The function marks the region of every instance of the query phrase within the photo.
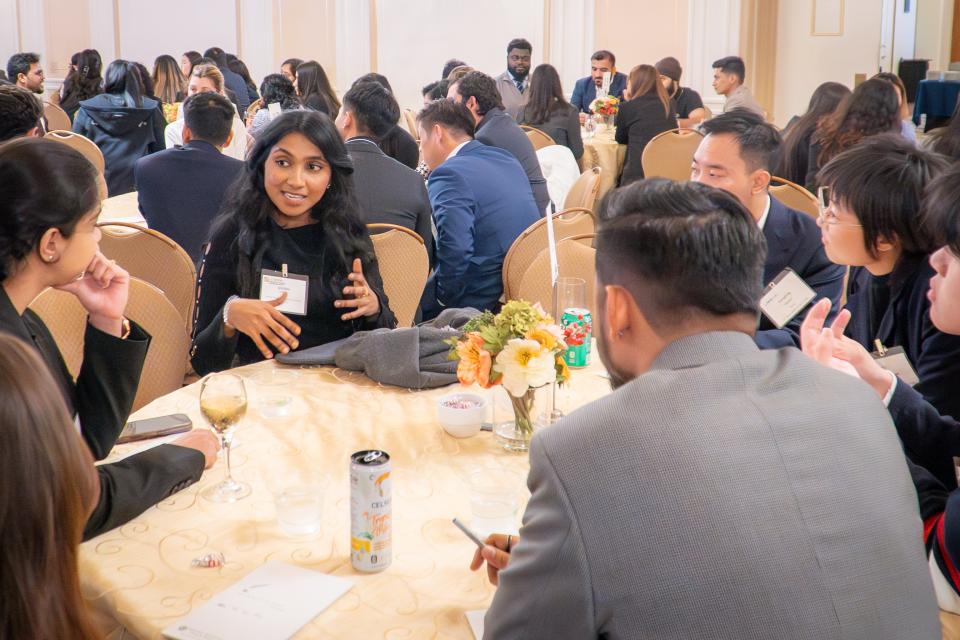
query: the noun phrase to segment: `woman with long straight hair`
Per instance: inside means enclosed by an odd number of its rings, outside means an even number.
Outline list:
[[[74,120],[72,130],[92,140],[103,152],[105,163],[105,174],[109,195],[114,196],[134,191],[133,167],[137,158],[164,149],[164,118],[157,101],[145,97],[141,75],[134,63],[124,60],[114,60],[107,69],[103,93],[80,103],[80,107]]]
[[[675,109],[659,77],[659,73],[653,65],[637,65],[630,71],[625,92],[616,117],[616,131],[615,138],[618,143],[627,145],[626,158],[619,185],[625,185],[644,177],[641,161],[643,149],[651,139],[660,133],[677,127],[677,118]]]
[[[354,167],[334,123],[326,116],[309,109],[282,113],[261,131],[231,195],[211,231],[210,243],[198,276],[198,297],[192,360],[196,372],[203,374],[231,367],[235,359],[244,364],[344,338],[359,330],[396,326],[396,320],[389,308],[370,238],[359,217],[351,176]],[[277,296],[268,279],[274,273],[285,273],[302,292],[286,307],[287,294]]]
[[[166,121],[171,122],[175,121],[179,107],[186,97],[187,82],[174,58],[168,55],[162,55],[156,58],[152,78],[155,94],[162,104]]]
[[[243,79],[247,89],[248,97],[251,103],[260,98],[256,85],[253,80],[246,64],[240,59],[235,56],[228,54],[228,66],[230,70],[239,75]]]
[[[808,169],[804,183],[807,189],[815,193],[817,186],[817,172],[835,156],[871,136],[900,131],[900,100],[896,87],[887,80],[872,78],[858,85],[849,97],[844,99],[831,115],[822,119],[812,137],[808,155]]]
[[[558,72],[551,64],[540,64],[533,70],[527,95],[527,102],[518,115],[518,124],[527,125],[538,129],[549,135],[557,144],[569,147],[575,158],[579,159],[583,153],[583,145],[580,130],[578,110],[567,101],[563,93],[562,86]]]
[[[60,107],[73,119],[82,101],[93,97],[103,92],[102,61],[99,52],[93,49],[87,49],[77,53],[75,67],[69,73],[61,90]]]
[[[337,117],[341,104],[322,66],[318,62],[310,60],[302,63],[297,67],[294,83],[301,101],[304,107],[325,113],[332,118]]]
[[[194,67],[202,61],[202,56],[199,52],[191,50],[182,54],[180,62],[180,70],[185,79],[191,76]]]
[[[0,568],[0,638],[18,638],[95,640],[102,637],[90,617],[81,590],[78,569],[78,554],[84,526],[97,500],[99,489],[91,456],[76,432],[57,386],[43,362],[29,345],[10,334],[0,333],[0,475],[0,532],[4,545]]]
[[[833,82],[823,82],[813,93],[809,102],[807,111],[793,120],[787,125],[779,165],[776,170],[775,175],[801,185],[805,183],[808,170],[809,149],[812,136],[823,119],[834,113],[842,101],[851,94],[850,89],[841,83]]]

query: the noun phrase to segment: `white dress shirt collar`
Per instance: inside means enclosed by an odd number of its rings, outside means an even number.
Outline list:
[[[445,160],[445,161],[457,155],[460,150],[467,144],[472,141],[472,139],[468,139],[455,147],[450,153]]]
[[[768,217],[771,205],[771,197],[767,194],[765,207],[764,212],[758,223],[760,230],[763,231]]]

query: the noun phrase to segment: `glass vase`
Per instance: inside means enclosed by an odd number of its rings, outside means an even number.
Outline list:
[[[542,407],[538,397],[538,392],[545,387],[529,389],[523,396],[516,397],[508,393],[513,411],[513,419],[498,424],[495,428],[495,434],[499,443],[508,451],[523,452],[528,451],[533,432],[545,424]]]

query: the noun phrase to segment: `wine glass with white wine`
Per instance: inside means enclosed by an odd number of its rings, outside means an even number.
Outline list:
[[[210,376],[204,380],[201,387],[200,400],[201,413],[211,426],[219,435],[226,455],[227,473],[225,480],[203,491],[203,497],[214,502],[233,502],[248,496],[251,492],[250,485],[236,480],[231,476],[230,451],[234,431],[246,413],[247,399],[243,380],[238,376],[227,373],[219,373]]]

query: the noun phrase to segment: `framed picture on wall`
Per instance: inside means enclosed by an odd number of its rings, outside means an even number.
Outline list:
[[[811,0],[811,36],[843,36],[845,0]]]

